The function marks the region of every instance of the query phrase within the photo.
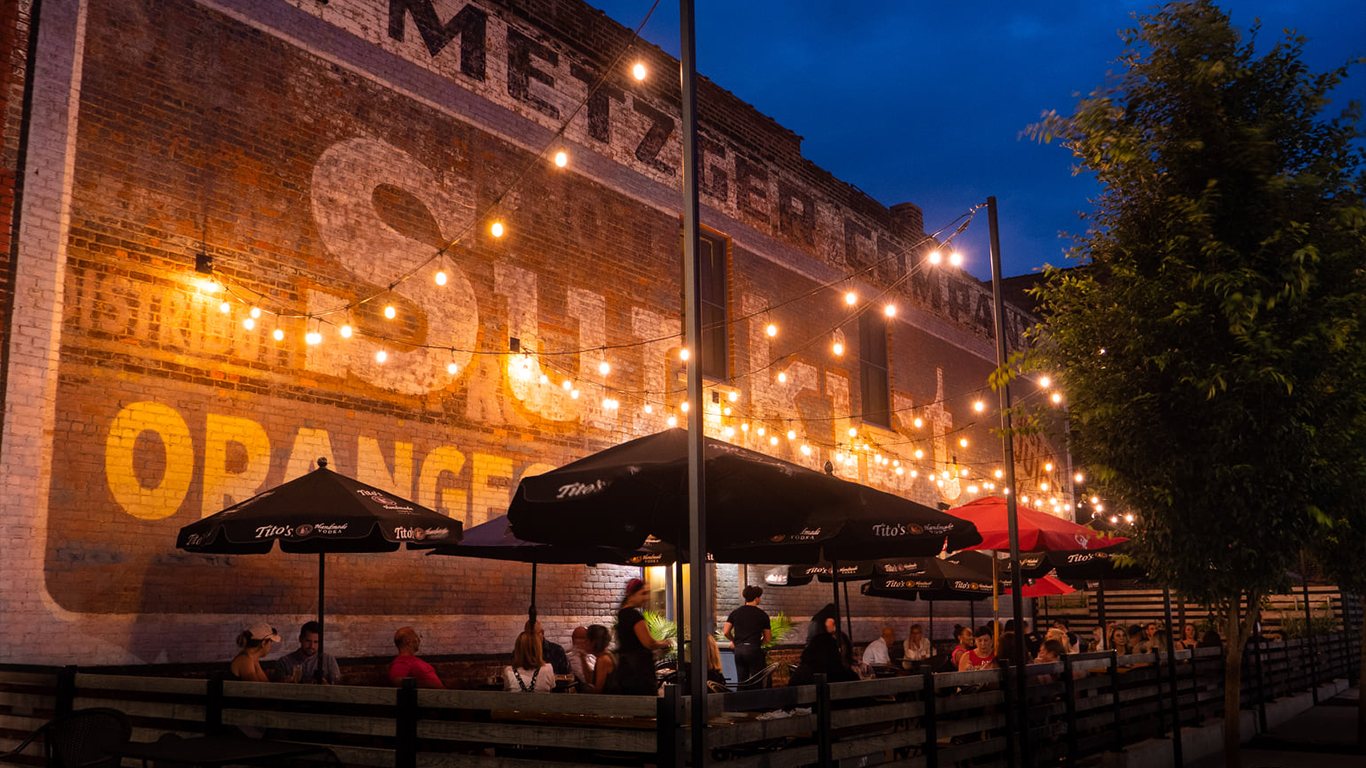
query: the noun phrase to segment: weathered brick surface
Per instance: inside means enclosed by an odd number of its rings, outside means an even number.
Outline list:
[[[475,525],[504,510],[519,479],[631,437],[659,430],[681,403],[678,182],[677,95],[676,61],[637,43],[656,77],[638,85],[617,72],[564,133],[572,164],[563,171],[536,157],[630,34],[581,3],[539,1],[275,0],[44,0],[28,128],[18,232],[7,343],[0,528],[4,660],[104,663],[197,661],[228,657],[237,627],[263,615],[289,633],[315,609],[317,558],[303,555],[201,556],[173,549],[179,527],[306,471],[315,460]],[[964,272],[922,269],[918,210],[890,211],[800,157],[800,138],[710,82],[701,91],[706,162],[704,223],[728,240],[730,317],[729,358],[734,380],[712,383],[721,396],[704,404],[708,432],[815,467],[849,453],[850,427],[871,447],[837,472],[930,504],[955,501],[996,467],[986,416],[972,411],[992,364],[987,292]],[[329,557],[327,602],[337,654],[383,655],[397,625],[419,625],[430,653],[505,653],[529,602],[530,566],[402,553]],[[890,331],[893,422],[883,428],[861,422],[856,322],[836,331],[850,349],[842,358],[829,352],[830,330],[851,316],[833,288],[784,307],[778,304],[862,267],[875,267],[853,281],[867,297],[888,286],[902,308]],[[622,567],[542,566],[536,600],[550,636],[564,643],[575,624],[610,623],[623,583],[636,572]],[[11,151],[16,67],[0,82],[6,123],[0,194],[16,179],[18,151]],[[768,606],[804,618],[825,602],[816,587],[766,597]],[[6,60],[23,59],[26,5],[5,5]],[[856,635],[917,605],[878,606],[855,596]],[[717,615],[738,604],[739,569],[722,567],[717,586]],[[193,268],[198,253],[210,255],[229,295],[205,293]],[[1053,452],[1042,442],[1021,446],[1026,475]],[[931,476],[947,467],[969,470],[940,487]],[[532,353],[578,352],[534,358],[511,353],[512,338]],[[493,218],[509,227],[501,240],[488,233]],[[308,330],[322,331],[322,345],[305,344]],[[251,306],[266,310],[246,328]]]

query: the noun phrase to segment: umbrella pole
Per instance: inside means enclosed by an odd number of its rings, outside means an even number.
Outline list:
[[[993,617],[993,647],[996,653],[1000,654],[1000,648],[999,599],[999,589],[998,560],[993,551],[992,560],[992,589]],[[1021,588],[1016,584],[1016,590]]]
[[[852,646],[852,626],[851,619],[852,613],[848,590],[848,583],[846,580],[843,585],[844,592],[845,614],[847,634],[849,635],[849,640]]]
[[[969,625],[975,632],[975,607],[976,601],[972,599],[969,603]]]
[[[320,683],[324,667],[322,660],[325,644],[324,608],[325,580],[325,553],[319,551],[318,572],[318,595],[317,608],[318,612],[317,619],[319,627],[319,646],[318,650],[319,660],[315,672],[315,681]]]
[[[1103,578],[1098,581],[1097,597],[1098,619],[1101,629],[1101,641],[1100,650],[1108,650],[1110,641],[1108,627],[1106,621],[1105,604],[1104,581]]]
[[[534,624],[537,619],[536,598],[538,570],[538,564],[534,560],[531,564],[531,588],[529,612],[529,620]]]

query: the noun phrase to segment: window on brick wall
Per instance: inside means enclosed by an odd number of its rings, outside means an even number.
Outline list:
[[[728,348],[729,330],[727,308],[727,272],[726,241],[721,238],[702,231],[698,244],[701,266],[699,277],[701,297],[702,350],[700,355],[701,371],[704,377],[719,379],[728,379]]]
[[[860,315],[859,329],[860,383],[863,421],[890,428],[890,390],[888,366],[888,332],[887,319],[882,313],[869,310]]]

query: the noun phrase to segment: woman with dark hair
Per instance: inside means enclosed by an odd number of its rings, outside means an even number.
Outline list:
[[[985,625],[977,630],[974,639],[974,648],[960,656],[958,671],[970,671],[990,669],[996,666],[993,631],[989,625]]]
[[[505,690],[513,692],[551,692],[555,685],[555,674],[552,666],[543,659],[540,637],[533,632],[522,631],[514,644],[512,664],[504,669]]]
[[[670,647],[668,641],[657,641],[650,635],[648,626],[640,610],[649,600],[649,590],[644,581],[637,578],[628,582],[617,618],[617,666],[621,694],[656,695],[657,687],[653,661],[653,651]]]
[[[793,671],[788,685],[808,685],[815,683],[814,674],[826,674],[828,682],[840,682],[857,680],[858,676],[844,662],[838,640],[833,632],[823,631],[814,635],[807,643],[802,652],[797,668]]]
[[[617,678],[614,674],[618,667],[616,654],[608,650],[612,634],[604,625],[593,624],[587,628],[587,643],[589,650],[596,658],[592,683],[583,685],[586,693],[620,693]]]
[[[957,646],[953,649],[951,657],[953,666],[956,669],[959,665],[962,655],[968,653],[975,645],[973,632],[971,628],[960,625],[955,625],[954,630],[954,637],[957,642]]]
[[[258,623],[241,632],[235,641],[239,649],[239,653],[231,663],[230,671],[236,680],[251,682],[269,682],[269,678],[261,667],[260,660],[269,654],[273,644],[281,639],[272,626],[264,623]]]

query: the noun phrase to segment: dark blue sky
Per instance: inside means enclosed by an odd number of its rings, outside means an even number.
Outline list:
[[[1051,0],[1041,3],[1000,2],[948,3],[919,0],[697,0],[698,71],[803,137],[803,155],[887,205],[910,201],[924,208],[926,229],[933,231],[991,194],[998,198],[1005,275],[1029,272],[1046,262],[1062,264],[1065,245],[1058,232],[1083,229],[1076,216],[1098,189],[1091,179],[1071,176],[1071,155],[1064,149],[1019,138],[1021,131],[1048,109],[1070,114],[1077,97],[1099,87],[1122,47],[1117,31],[1132,24],[1130,13],[1153,4],[1110,0]],[[1261,41],[1269,46],[1288,26],[1309,37],[1306,60],[1316,72],[1366,54],[1366,3],[1361,0],[1232,0],[1222,4],[1240,28],[1262,19]],[[671,54],[679,55],[677,0],[663,0],[642,35]],[[989,278],[985,212],[960,239],[970,273]],[[588,0],[625,26],[636,28],[654,0]],[[1337,102],[1366,99],[1366,66],[1356,65]]]

